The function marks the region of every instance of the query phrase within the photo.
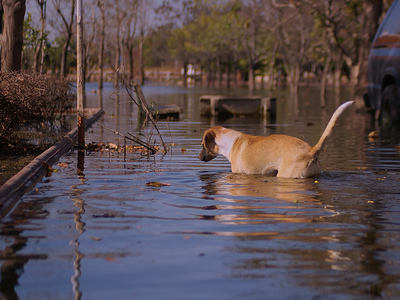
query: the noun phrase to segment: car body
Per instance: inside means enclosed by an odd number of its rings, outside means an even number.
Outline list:
[[[395,0],[391,6],[379,28],[374,38],[368,60],[368,91],[364,98],[366,106],[373,110],[379,111],[379,120],[382,126],[400,122],[400,30],[400,0]]]

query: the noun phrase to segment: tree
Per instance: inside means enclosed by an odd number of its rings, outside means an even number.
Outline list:
[[[4,23],[2,39],[1,64],[1,69],[4,70],[21,71],[21,64],[23,41],[23,26],[26,7],[26,0],[1,0],[0,5],[0,16],[4,18]]]
[[[287,14],[277,29],[280,35],[281,42],[280,47],[286,72],[288,76],[291,93],[297,94],[299,86],[299,82],[301,73],[301,69],[305,60],[306,53],[310,44],[310,38],[312,27],[313,29],[311,18],[304,9],[304,7],[295,7],[291,8],[288,8]]]
[[[248,85],[249,93],[252,94],[255,88],[255,68],[261,57],[260,41],[259,37],[261,29],[261,25],[263,22],[263,13],[262,4],[258,3],[254,0],[251,0],[249,6],[243,8],[243,20],[241,28],[244,32],[243,36],[243,40],[248,66]]]
[[[122,39],[122,43],[125,47],[128,54],[129,62],[129,76],[128,80],[129,84],[134,78],[134,50],[135,44],[136,30],[138,18],[138,4],[137,0],[133,0],[135,1],[130,1],[129,6],[130,7],[128,11],[126,20],[124,28],[124,35]],[[143,63],[143,49],[140,55]]]
[[[140,0],[139,3],[139,28],[140,32],[139,43],[139,57],[140,63],[139,80],[141,85],[144,85],[145,78],[144,65],[144,50],[143,48],[145,40],[145,34],[148,29],[149,29],[149,25],[147,21],[147,14],[150,7],[149,1],[147,0]]]
[[[98,61],[99,59],[98,68],[98,90],[102,91],[103,87],[103,73],[104,55],[105,35],[105,1],[103,0],[99,0],[97,4],[100,10],[101,15],[100,18],[100,35],[99,56]]]
[[[41,24],[41,28],[40,35],[39,44],[36,50],[33,68],[36,72],[39,71],[42,75],[43,71],[43,67],[45,52],[44,54],[45,47],[45,43],[47,38],[46,29],[46,8],[47,0],[36,0],[36,2],[39,8]],[[39,56],[40,58],[40,63],[39,60]]]
[[[111,29],[113,33],[112,35],[112,39],[109,39],[110,46],[113,50],[114,56],[113,55],[114,61],[110,60],[111,66],[116,74],[116,77],[114,81],[114,85],[117,86],[119,79],[118,77],[124,73],[123,69],[120,75],[119,71],[121,66],[122,56],[122,45],[121,45],[123,33],[121,32],[124,30],[123,25],[124,20],[127,14],[126,9],[122,0],[115,0],[113,7],[115,9],[110,13],[114,14],[110,17],[114,22],[112,25]]]
[[[74,17],[76,1],[74,0],[70,0],[70,3],[68,5],[68,0],[53,0],[54,7],[57,13],[61,18],[61,25],[55,19],[50,24],[54,27],[63,28],[59,30],[64,34],[64,41],[62,50],[61,61],[60,76],[66,77],[68,72],[67,65],[67,56],[73,32]]]
[[[22,56],[23,64],[22,68],[26,69],[30,68],[33,61],[33,66],[35,66],[34,62],[41,42],[40,35],[40,29],[36,28],[33,23],[32,14],[31,12],[28,12],[26,17],[24,21],[24,32],[23,51]]]

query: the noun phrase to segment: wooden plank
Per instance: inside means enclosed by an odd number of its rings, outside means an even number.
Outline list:
[[[265,97],[261,96],[237,96],[237,97],[218,95],[205,95],[200,97],[200,114],[204,116],[221,116],[219,117],[228,116],[252,116],[258,115],[267,116],[268,112],[272,116],[276,115],[276,98]]]
[[[149,110],[155,115],[158,116],[163,119],[164,118],[170,118],[179,119],[180,112],[181,113],[183,113],[183,109],[176,105],[168,105],[164,106],[158,106],[157,108]]]

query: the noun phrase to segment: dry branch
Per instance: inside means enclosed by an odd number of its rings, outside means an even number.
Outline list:
[[[158,122],[154,118],[153,113],[149,110],[147,102],[145,97],[138,82],[133,82],[133,88],[124,82],[123,78],[118,77],[120,76],[114,77],[112,76],[111,78],[118,81],[119,85],[117,89],[121,87],[125,88],[128,95],[134,104],[137,105],[141,112],[146,118],[146,121],[150,120],[154,129],[155,129],[160,139],[161,143],[163,147],[163,151],[164,153],[168,152],[168,148],[166,144],[163,140],[162,136],[156,124]],[[138,101],[134,98],[136,97],[133,94],[134,92]]]
[[[154,154],[158,151],[156,148],[149,144],[141,140],[135,136],[129,133],[132,136],[130,137],[126,136],[105,126],[101,125],[98,125],[105,129],[110,131],[117,135],[124,137],[124,138],[132,141],[146,148],[152,152],[152,154]]]

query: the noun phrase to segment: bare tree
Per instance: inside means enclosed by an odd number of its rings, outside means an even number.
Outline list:
[[[242,33],[242,40],[244,48],[246,55],[248,67],[248,85],[249,93],[252,94],[255,88],[255,68],[257,63],[261,60],[262,56],[262,51],[260,37],[265,16],[263,14],[265,8],[264,4],[255,0],[249,1],[248,6],[243,7],[241,15],[242,20],[240,25]]]
[[[47,0],[36,0],[38,7],[40,15],[41,27],[39,44],[37,48],[36,49],[33,65],[34,70],[37,72],[43,73],[43,67],[45,52],[46,27],[46,8]]]
[[[100,18],[100,41],[98,69],[98,89],[102,91],[103,85],[103,74],[104,54],[105,34],[105,0],[100,0],[97,2],[97,6],[99,7],[101,15]]]
[[[287,16],[278,27],[281,41],[280,47],[286,72],[289,80],[290,92],[296,94],[298,90],[301,72],[301,68],[305,58],[306,52],[310,44],[310,32],[312,29],[312,21],[309,15],[300,7],[295,7],[291,8],[287,8]]]
[[[127,3],[129,7],[125,24],[124,36],[122,39],[122,43],[125,47],[128,55],[129,61],[129,76],[128,80],[129,84],[134,78],[134,51],[137,27],[138,15],[138,0],[132,0]]]
[[[139,27],[140,32],[139,43],[139,58],[140,62],[139,79],[141,85],[144,85],[145,78],[144,65],[144,57],[143,48],[145,40],[145,35],[151,26],[148,22],[147,17],[148,11],[150,8],[151,3],[150,1],[152,0],[139,0]]]
[[[4,18],[4,23],[2,39],[1,58],[1,66],[2,70],[12,70],[17,71],[21,70],[21,64],[23,41],[23,24],[26,7],[26,0],[0,0],[0,17]]]
[[[66,77],[68,72],[67,65],[67,56],[70,43],[73,33],[74,16],[75,12],[76,0],[69,0],[53,0],[54,7],[57,13],[61,18],[61,27],[64,28],[60,30],[64,33],[64,38],[65,38],[62,51],[61,61],[60,76]],[[57,27],[58,21],[54,20],[50,23],[53,27]]]
[[[114,22],[111,28],[112,32],[112,38],[108,40],[113,50],[114,48],[114,61],[111,60],[111,66],[116,73],[116,77],[114,81],[114,85],[116,86],[119,80],[118,76],[119,76],[124,72],[118,72],[122,64],[122,47],[121,42],[122,44],[123,30],[124,32],[123,23],[126,17],[127,13],[123,4],[122,0],[115,0],[113,7],[115,9],[111,13],[111,18]]]
[[[93,62],[92,58],[96,50],[95,45],[95,40],[97,32],[98,26],[96,19],[97,3],[99,1],[95,0],[91,2],[86,2],[85,7],[86,12],[86,16],[84,20],[84,24],[83,28],[84,32],[83,38],[84,60],[84,74],[85,76],[84,81],[89,81],[92,75],[97,67],[97,63]]]

